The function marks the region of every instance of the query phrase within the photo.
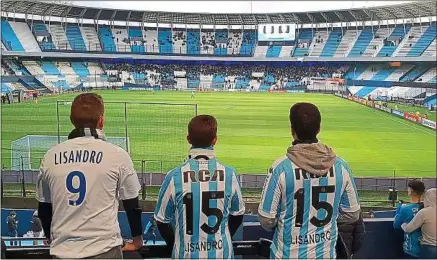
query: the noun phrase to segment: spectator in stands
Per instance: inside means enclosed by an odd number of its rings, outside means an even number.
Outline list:
[[[7,218],[6,222],[8,226],[8,236],[11,237],[18,237],[18,222],[17,215],[15,211],[11,211],[8,217]],[[18,241],[11,241],[12,245],[18,245]]]
[[[141,188],[129,154],[119,147],[105,141],[103,130],[104,122],[104,104],[102,99],[99,95],[92,93],[84,93],[76,96],[71,106],[70,120],[74,127],[68,136],[68,140],[53,147],[49,150],[42,161],[36,187],[36,198],[39,202],[38,207],[38,215],[41,220],[45,236],[50,240],[50,254],[58,258],[122,258],[122,250],[133,251],[143,246],[141,218],[141,210],[139,206],[138,195]],[[122,246],[123,242],[119,228],[118,217],[119,200],[121,200],[127,216],[133,241]],[[66,155],[67,161],[61,158],[61,154]]]
[[[35,211],[32,216],[30,223],[31,223],[31,229],[34,238],[39,238],[41,234],[42,230],[42,225],[40,220],[38,216],[38,211]],[[34,240],[33,243],[33,245],[38,245],[38,241],[36,240]]]
[[[419,180],[411,180],[408,184],[408,194],[410,198],[410,204],[406,205],[400,204],[396,211],[394,222],[394,228],[400,229],[403,223],[409,223],[423,206],[421,199],[425,191],[425,186],[423,182]],[[404,239],[403,248],[405,255],[409,258],[420,258],[420,241],[421,233],[419,229],[414,232],[410,233],[404,233]]]
[[[271,249],[271,258],[282,259],[292,258],[305,259],[311,256],[322,257],[327,255],[335,259],[335,245],[338,236],[337,224],[354,223],[360,219],[360,206],[358,202],[358,195],[350,168],[344,160],[338,157],[331,148],[319,142],[316,136],[320,133],[321,115],[318,108],[314,105],[309,103],[297,103],[290,108],[290,123],[292,136],[294,140],[291,147],[287,149],[286,155],[275,161],[268,172],[258,210],[258,214],[261,225],[267,230],[274,230],[275,232]],[[312,210],[314,206],[324,208],[327,214],[320,215],[317,210]],[[324,196],[323,207],[320,203],[320,196]],[[343,217],[337,219],[340,209]],[[326,246],[327,240],[331,241],[330,246]],[[303,241],[315,241],[307,244]],[[305,203],[309,201],[312,196],[312,203]]]
[[[422,235],[420,239],[421,248],[420,251],[420,258],[427,259],[436,259],[437,255],[437,222],[436,218],[437,212],[436,204],[437,196],[437,188],[432,188],[427,191],[424,196],[424,208],[417,213],[412,220],[408,223],[403,223],[401,226],[403,230],[407,233],[412,233],[420,228]]]
[[[148,237],[152,236],[153,243],[155,246],[156,242],[156,230],[155,232],[156,226],[156,220],[152,217],[149,221],[146,227],[144,232],[144,236]],[[146,245],[147,245],[148,239],[145,239],[147,240],[143,243]]]
[[[337,258],[341,258],[346,259],[352,258],[355,253],[361,248],[364,242],[365,236],[365,228],[363,219],[361,213],[358,220],[354,222],[350,223],[341,221],[344,216],[343,212],[340,209],[339,213],[338,222],[339,237],[341,237],[346,250],[340,252],[343,254],[341,256],[337,255]]]

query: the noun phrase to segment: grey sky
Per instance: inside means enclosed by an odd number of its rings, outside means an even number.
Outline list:
[[[251,13],[251,1],[72,1],[75,5],[110,8],[134,10],[184,12],[220,13]],[[384,5],[390,5],[409,2],[407,1],[252,1],[252,12],[257,13],[288,12],[298,12],[309,11],[330,10],[368,7]]]

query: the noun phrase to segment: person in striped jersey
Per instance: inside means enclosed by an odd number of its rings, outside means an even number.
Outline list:
[[[180,166],[170,171],[166,176],[160,190],[154,214],[158,228],[167,245],[172,247],[172,258],[209,259],[223,258],[227,259],[234,258],[232,243],[232,238],[243,221],[245,206],[243,201],[239,182],[235,171],[232,167],[226,166],[217,161],[213,148],[217,140],[217,122],[214,117],[207,115],[195,116],[189,123],[187,140],[192,146],[189,152],[188,160]]]
[[[317,136],[320,130],[321,114],[315,105],[308,103],[297,103],[291,107],[290,112],[291,133],[294,139],[292,146],[287,149],[286,155],[276,160],[268,171],[258,211],[260,223],[266,230],[275,230],[270,252],[271,258],[282,259],[331,259],[336,258],[336,244],[338,235],[337,222],[346,223],[352,223],[358,220],[360,215],[360,207],[357,193],[351,170],[345,161],[336,155],[332,149],[318,141]],[[341,209],[341,217],[338,216]]]

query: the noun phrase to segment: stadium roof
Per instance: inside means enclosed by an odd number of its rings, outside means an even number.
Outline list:
[[[288,24],[297,23],[301,24],[324,23],[332,23],[366,21],[389,20],[436,16],[437,14],[436,1],[419,1],[403,4],[354,9],[349,9],[325,11],[281,13],[274,13],[264,14],[260,13],[246,14],[224,14],[202,13],[188,13],[144,11],[99,8],[58,4],[45,2],[31,1],[5,0],[1,2],[1,10],[4,12],[31,14],[43,16],[53,16],[73,18],[139,22],[150,23],[185,24],[222,25],[254,25],[266,23],[281,24]]]

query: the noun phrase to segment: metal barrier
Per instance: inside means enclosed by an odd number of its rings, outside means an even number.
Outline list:
[[[269,258],[271,241],[266,239],[260,239],[256,241],[233,241],[234,256],[241,256],[244,258]],[[22,246],[20,244],[17,246],[12,246],[6,247],[5,255],[7,259],[49,259],[51,258],[48,245],[38,246]],[[151,258],[171,258],[172,249],[165,245],[147,245],[134,252],[123,252],[123,258],[140,258],[144,259]],[[10,242],[16,241],[21,243],[21,241],[46,241],[45,239],[25,238],[1,238],[5,242]]]

